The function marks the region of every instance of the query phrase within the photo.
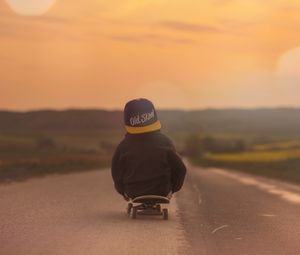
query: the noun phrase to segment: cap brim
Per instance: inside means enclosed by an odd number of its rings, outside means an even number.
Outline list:
[[[160,121],[156,121],[156,122],[150,125],[142,127],[133,127],[125,125],[125,127],[128,133],[133,134],[138,134],[150,132],[156,131],[161,129],[161,125]]]

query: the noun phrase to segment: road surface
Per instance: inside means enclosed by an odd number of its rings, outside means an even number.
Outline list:
[[[183,190],[176,198],[179,202],[180,216],[183,220],[183,224],[186,231],[186,237],[190,244],[190,250],[191,254],[219,255],[233,255],[237,254],[244,255],[285,255],[283,254],[295,255],[300,254],[300,187],[263,178],[251,176],[234,172],[228,172],[218,169],[205,169],[189,167],[190,171]]]
[[[176,254],[235,255],[260,254],[264,255],[291,254],[300,254],[300,188],[295,186],[261,178],[214,169],[205,169],[189,166],[189,173],[182,191],[175,196],[170,206],[170,221],[164,221],[156,217],[145,217],[134,220],[127,217],[125,213],[126,202],[114,192],[111,179],[110,172],[105,170],[57,176],[50,176],[40,179],[32,179],[25,182],[0,186],[0,254],[10,255],[71,254],[133,254]]]

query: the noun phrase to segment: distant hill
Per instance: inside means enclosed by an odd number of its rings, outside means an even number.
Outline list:
[[[66,110],[62,111],[46,110],[47,111],[41,110],[42,111],[20,112],[8,112],[0,111],[0,131],[22,131],[20,132],[32,131],[36,132],[41,131],[84,131],[114,129],[121,129],[122,125],[122,113],[119,111],[88,110]]]
[[[227,109],[221,110],[213,109],[189,111],[169,110],[165,110],[159,111],[159,116],[164,128],[168,131],[192,132],[201,131],[207,133],[225,133],[248,134],[271,135],[281,135],[300,136],[300,109],[288,108],[280,108],[276,109],[258,109],[254,110],[234,109]],[[49,131],[68,132],[84,132],[100,130],[123,130],[123,117],[121,111],[89,110],[68,110],[60,111],[48,110],[44,111],[18,112],[0,111],[0,132],[45,132]]]

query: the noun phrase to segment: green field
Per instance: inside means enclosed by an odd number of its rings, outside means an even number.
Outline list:
[[[110,165],[111,158],[113,151],[122,134],[108,131],[84,134],[72,133],[74,134],[49,133],[41,135],[34,135],[28,134],[24,135],[8,134],[0,136],[0,182],[20,181],[35,176],[42,176],[50,174],[60,174],[77,171],[84,171],[106,167]]]
[[[195,160],[198,163],[205,166],[220,167],[242,171],[252,174],[261,175],[268,177],[279,179],[300,184],[300,140],[288,140],[284,141],[265,144],[258,144],[254,145],[243,152],[233,153],[205,153],[202,157]]]
[[[211,109],[190,111],[174,110],[158,110],[164,133],[171,137],[179,152],[189,157],[195,162],[201,165],[228,168],[290,181],[300,183],[300,109],[294,108],[277,108],[273,109]],[[74,109],[61,111],[51,110],[46,110],[23,112],[0,111],[0,182],[25,179],[34,176],[39,176],[76,171],[82,171],[109,166],[114,149],[124,134],[123,111],[89,110]]]
[[[209,154],[205,155],[205,159],[214,161],[231,162],[262,162],[260,163],[269,162],[277,162],[300,158],[300,149],[286,149],[288,150],[272,151],[265,150],[255,151],[249,151],[240,153],[222,154]]]

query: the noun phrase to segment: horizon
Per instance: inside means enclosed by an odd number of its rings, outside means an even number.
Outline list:
[[[112,109],[121,108],[129,99],[144,97],[149,98],[159,108],[201,109],[206,108],[253,108],[285,106],[300,107],[300,71],[300,34],[296,31],[300,24],[300,2],[292,0],[278,0],[271,2],[234,0],[174,1],[170,4],[165,0],[136,0],[88,1],[54,0],[33,1],[7,0],[0,2],[0,81],[1,87],[0,108],[26,111],[30,109],[51,108],[99,108]]]
[[[164,111],[177,111],[186,112],[209,111],[248,111],[271,110],[300,110],[300,106],[271,106],[269,107],[235,107],[217,108],[213,107],[199,108],[187,109],[181,108],[156,108],[157,112]],[[73,107],[68,107],[64,108],[48,108],[26,109],[21,110],[15,109],[1,109],[0,107],[0,113],[6,112],[11,113],[21,113],[44,112],[58,112],[79,111],[94,111],[117,112],[123,112],[123,108],[96,108],[90,107],[92,108],[86,107],[88,108],[81,107],[83,108]]]

